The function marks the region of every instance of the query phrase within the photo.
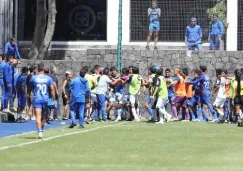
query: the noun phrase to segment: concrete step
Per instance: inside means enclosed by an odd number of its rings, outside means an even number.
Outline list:
[[[8,120],[8,114],[0,112],[0,123],[3,122],[7,122]]]

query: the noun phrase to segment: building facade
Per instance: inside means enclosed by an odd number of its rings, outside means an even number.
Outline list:
[[[118,20],[119,0],[56,0],[57,6],[56,26],[52,44],[61,45],[116,45],[118,32]],[[208,27],[210,20],[206,13],[207,9],[214,7],[218,0],[157,0],[162,12],[161,21],[161,30],[159,36],[159,45],[180,46],[184,45],[184,36],[186,24],[189,24],[191,17],[196,17],[203,30],[203,40],[207,41],[208,33]],[[16,36],[20,44],[30,44],[33,37],[36,15],[36,0],[0,0],[0,10],[1,14],[0,21],[2,25],[0,29],[0,45],[2,49],[5,42],[12,36]],[[144,44],[148,33],[148,23],[147,10],[151,5],[151,0],[122,0],[123,4],[122,11],[122,45],[139,45]],[[243,31],[242,12],[243,0],[227,0],[227,21],[229,25],[227,32],[226,46],[228,50],[243,50],[243,43],[242,39]]]

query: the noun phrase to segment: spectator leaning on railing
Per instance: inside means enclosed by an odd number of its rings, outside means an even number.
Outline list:
[[[4,51],[5,54],[15,57],[15,53],[17,55],[17,59],[21,59],[18,48],[17,42],[15,38],[11,38],[9,42],[6,43]]]

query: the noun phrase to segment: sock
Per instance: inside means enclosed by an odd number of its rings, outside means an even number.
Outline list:
[[[118,117],[121,117],[121,113],[122,109],[118,109],[118,111],[117,109]]]
[[[159,107],[160,120],[160,122],[164,122],[164,111],[160,108]]]
[[[175,107],[173,104],[172,108],[173,116],[174,118],[178,118],[177,111],[176,105]]]
[[[70,110],[70,112],[72,123],[75,123],[75,115],[74,111]]]
[[[224,115],[227,117],[229,113],[229,109],[228,108],[224,110]]]
[[[207,118],[206,114],[203,114],[203,120],[206,120]]]
[[[39,128],[37,128],[38,132],[39,134],[39,132],[43,132],[43,129]]]
[[[198,120],[201,120],[202,114],[202,110],[201,106],[198,106]]]
[[[22,111],[19,111],[17,115],[19,116],[16,118],[22,118]]]
[[[153,111],[151,107],[148,107],[147,109],[151,117],[153,115]]]
[[[213,108],[211,104],[208,104],[208,107],[210,111],[213,116],[213,119],[217,119],[217,114]]]
[[[153,114],[154,115],[152,115],[154,120],[158,120],[157,115],[157,110],[155,109],[152,110]]]
[[[132,113],[134,117],[135,120],[138,120],[139,119],[136,112],[136,110],[133,106],[132,111]]]
[[[139,108],[136,109],[137,116],[141,117],[140,116]]]
[[[219,116],[224,116],[223,110],[222,112],[221,109],[217,109],[217,112],[221,115]]]
[[[121,117],[124,112],[124,107],[122,107],[120,111],[120,115]]]
[[[189,109],[187,108],[185,108],[185,120],[190,120],[190,118]]]

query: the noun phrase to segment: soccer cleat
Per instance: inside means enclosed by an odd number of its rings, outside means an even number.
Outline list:
[[[114,122],[117,122],[121,120],[121,117],[119,115]]]
[[[70,128],[74,128],[77,124],[76,123],[72,123],[69,127]]]
[[[86,125],[87,124],[91,124],[90,123],[88,120],[85,120]]]
[[[82,124],[81,126],[80,124],[79,129],[81,129],[85,128]]]
[[[164,124],[164,120],[163,122],[162,118],[159,122],[155,122],[155,124]]]
[[[169,114],[167,116],[167,122],[170,122],[172,120],[172,116],[173,115]]]
[[[180,122],[190,122],[190,120],[183,120]]]
[[[214,123],[216,122],[220,119],[217,118],[215,119],[214,119],[211,121],[209,122]]]
[[[173,118],[172,121],[179,121],[179,119],[177,118]]]
[[[39,132],[37,136],[37,139],[42,139],[43,137],[43,132]]]

